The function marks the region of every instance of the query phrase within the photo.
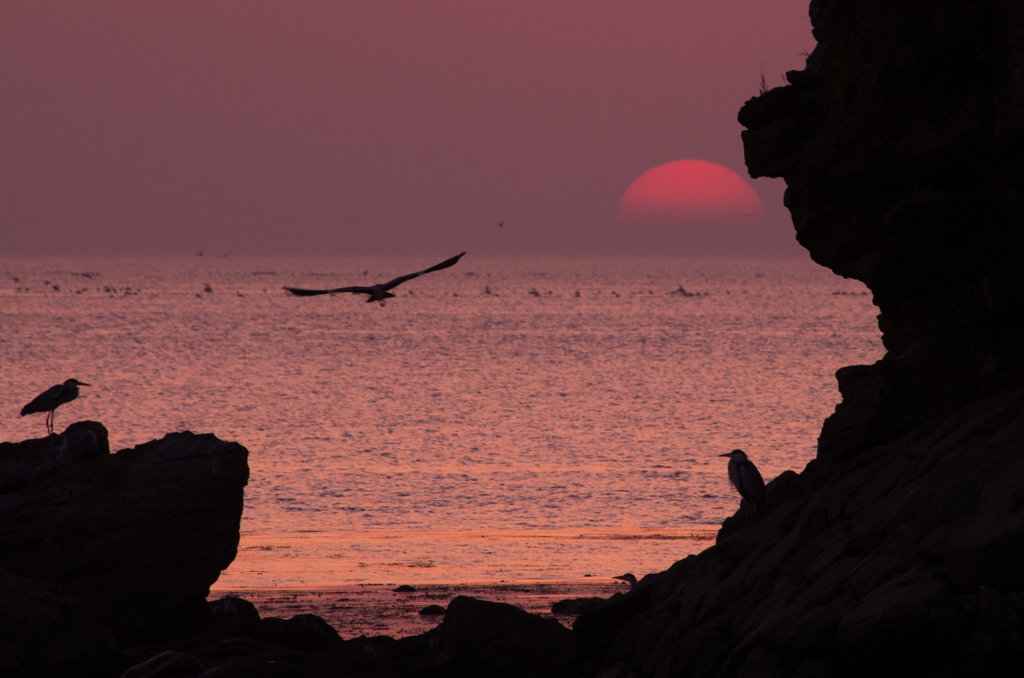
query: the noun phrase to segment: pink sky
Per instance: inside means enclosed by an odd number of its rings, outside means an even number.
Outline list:
[[[782,180],[752,180],[765,208],[762,222],[744,231],[640,231],[618,223],[615,208],[630,183],[653,166],[690,157],[724,165],[746,178],[736,112],[758,90],[762,67],[770,87],[781,85],[784,71],[803,67],[802,51],[814,49],[805,0],[359,0],[111,1],[4,0],[0,13],[0,255],[154,255],[393,254],[599,254],[672,253],[800,254],[782,199]]]

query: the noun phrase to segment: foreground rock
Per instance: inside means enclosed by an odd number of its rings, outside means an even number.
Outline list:
[[[968,407],[944,422],[922,427],[901,440],[860,454],[819,488],[802,497],[779,497],[769,485],[770,513],[755,527],[725,536],[713,548],[675,564],[669,571],[646,577],[634,592],[582,616],[573,626],[588,639],[591,652],[590,676],[619,667],[620,675],[713,676],[776,675],[1011,675],[1024,664],[1024,453],[1024,389]]]
[[[85,421],[72,424],[61,435],[52,435],[45,438],[28,440],[17,443],[5,442],[0,443],[0,494],[9,494],[25,487],[40,477],[50,474],[60,468],[109,454],[108,434],[104,426],[98,422]]]
[[[80,601],[72,597],[62,596],[51,589],[0,569],[0,675],[7,678],[82,675],[107,675],[114,671],[117,663],[117,643],[112,633],[100,625]]]
[[[861,280],[873,291],[887,355],[874,365],[842,368],[837,375],[843,401],[823,427],[816,458],[801,475],[785,474],[768,486],[768,514],[750,530],[727,520],[715,546],[641,582],[637,589],[581,616],[574,626],[589,644],[582,675],[624,678],[628,676],[1020,676],[1024,658],[1024,313],[1024,5],[1010,0],[955,1],[812,0],[809,8],[817,42],[804,70],[787,73],[788,85],[753,98],[739,112],[750,175],[783,177],[798,239],[815,260],[841,275]]]
[[[106,449],[107,431],[97,422],[80,422],[60,436],[0,446],[0,487],[6,488],[0,497],[0,568],[80,599],[90,614],[124,644],[183,633],[205,616],[209,587],[236,556],[244,488],[248,480],[247,451],[239,444],[223,442],[211,435],[179,433],[112,455]]]
[[[388,637],[360,638],[340,642],[330,650],[313,655],[300,652],[288,652],[280,645],[250,645],[248,656],[223,663],[223,658],[208,656],[203,665],[217,667],[205,674],[213,678],[252,676],[272,678],[301,675],[306,678],[334,677],[391,678],[558,678],[577,675],[584,645],[575,634],[555,621],[527,613],[510,605],[460,596],[450,603],[443,622],[439,626],[423,635],[397,640]],[[224,646],[208,644],[195,655],[203,662],[203,652],[211,653]]]
[[[817,46],[807,59],[806,70],[787,73],[789,84],[748,101],[739,114],[750,175],[786,178],[785,204],[791,212],[798,239],[815,261],[844,276],[863,281],[873,293],[887,355],[874,365],[845,367],[837,375],[844,400],[822,430],[818,452],[823,461],[842,461],[869,447],[895,440],[933,417],[946,415],[973,401],[1024,383],[1024,229],[1024,186],[1020,182],[1024,144],[1024,8],[1014,0],[902,0],[812,0],[810,11]]]

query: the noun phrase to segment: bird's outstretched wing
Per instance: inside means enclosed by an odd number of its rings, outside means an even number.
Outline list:
[[[379,286],[385,291],[389,290],[407,281],[422,275],[428,273],[444,269],[455,265],[466,252],[463,252],[440,263],[424,270],[417,272],[401,276]]]
[[[325,294],[344,293],[359,293],[372,294],[372,288],[360,286],[350,286],[348,287],[338,288],[323,290],[312,290],[288,287],[283,288],[296,296],[312,296]]]

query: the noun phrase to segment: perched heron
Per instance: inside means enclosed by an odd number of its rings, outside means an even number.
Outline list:
[[[73,378],[50,388],[35,398],[21,410],[21,416],[34,413],[47,412],[46,424],[48,435],[52,435],[54,431],[53,427],[54,413],[56,408],[77,398],[79,394],[78,386],[89,386],[91,385]]]
[[[420,276],[424,274],[444,269],[455,265],[466,252],[461,253],[425,270],[401,276],[385,283],[381,283],[370,286],[353,286],[323,290],[312,290],[284,287],[284,289],[298,296],[312,296],[326,294],[345,293],[364,294],[368,295],[367,303],[376,301],[383,306],[386,299],[396,296],[388,291],[407,281]]]
[[[635,576],[631,573],[626,573],[626,574],[618,576],[613,577],[613,579],[621,580],[629,583],[631,591],[635,589],[637,585],[638,581]]]
[[[729,458],[728,469],[729,482],[735,487],[742,499],[746,500],[751,510],[747,521],[748,525],[763,512],[766,500],[766,495],[764,482],[756,467],[742,450],[736,449],[729,453],[718,456]]]

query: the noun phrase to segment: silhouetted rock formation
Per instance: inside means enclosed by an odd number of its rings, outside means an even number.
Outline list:
[[[111,633],[100,625],[79,600],[61,595],[47,587],[0,569],[0,676],[15,678],[23,676],[37,678],[83,675],[106,675],[113,672],[116,665],[117,642]]]
[[[573,627],[588,641],[582,675],[622,678],[644,676],[978,676],[1019,674],[1024,657],[1024,226],[1024,4],[1007,0],[955,1],[813,0],[810,11],[818,44],[803,71],[786,74],[790,84],[750,100],[740,112],[747,163],[753,176],[782,176],[798,239],[818,262],[870,286],[888,354],[875,365],[842,368],[837,375],[844,401],[822,427],[818,457],[803,474],[785,473],[768,485],[767,515],[750,529],[740,530],[738,516],[727,520],[714,547],[643,580],[635,590],[581,615]]]
[[[639,583],[637,590],[581,616],[573,626],[589,640],[593,674],[621,663],[625,675],[741,676],[755,664],[770,662],[779,676],[828,667],[838,675],[1007,675],[1024,660],[1024,459],[1019,444],[1024,438],[1024,393],[1023,389],[966,407],[939,425],[922,427],[899,441],[861,453],[806,497],[776,502],[769,484],[769,514],[753,528],[721,537],[717,545]]]
[[[210,436],[179,433],[110,456],[104,426],[95,422],[79,422],[57,437],[0,445],[0,579],[0,675],[18,677],[81,675],[138,678],[165,676],[324,676],[507,677],[558,678],[575,674],[584,648],[578,636],[552,619],[539,618],[509,605],[459,597],[450,603],[439,626],[424,635],[398,640],[385,637],[342,640],[334,628],[315,615],[301,614],[288,619],[262,618],[251,603],[231,596],[206,604],[209,587],[236,556],[247,471],[245,448]]]
[[[248,480],[247,451],[236,443],[223,442],[213,436],[179,433],[112,455],[107,452],[107,431],[97,422],[79,422],[57,437],[0,446],[0,519],[0,568],[38,583],[53,585],[62,595],[72,594],[82,601],[90,614],[124,643],[149,638],[169,637],[188,629],[207,615],[206,600],[210,585],[233,560],[237,549],[244,488]]]
[[[784,200],[792,215],[798,239],[816,261],[839,274],[863,281],[873,292],[887,355],[875,365],[846,367],[836,374],[844,400],[822,430],[818,451],[822,460],[845,459],[869,447],[889,442],[930,419],[1024,381],[1024,184],[1021,177],[1024,148],[1024,8],[1015,0],[957,1],[814,0],[809,7],[818,45],[808,58],[806,70],[787,73],[790,84],[749,100],[739,114],[750,175],[784,177],[788,186]]]
[[[48,474],[61,467],[109,454],[107,430],[98,422],[84,421],[71,424],[62,434],[39,439],[32,439],[18,443],[0,442],[0,494],[7,494],[18,490],[39,477]]]
[[[582,644],[570,631],[554,620],[538,617],[506,604],[478,600],[460,595],[449,604],[444,621],[435,629],[426,634],[429,646],[427,655],[416,662],[416,676],[473,677],[478,676],[509,677],[528,676],[560,678],[574,673],[573,668],[580,655]]]
[[[187,648],[190,658],[156,653],[139,658],[138,676],[151,675],[143,671],[147,661],[154,667],[171,658],[189,663],[193,658],[208,670],[207,676],[259,676],[263,678],[288,678],[298,675],[308,678],[362,677],[419,678],[565,678],[576,674],[583,647],[577,635],[554,620],[541,618],[509,605],[460,596],[450,602],[444,622],[425,634],[398,640],[388,637],[361,637],[345,641],[333,640],[329,648],[299,650],[299,646],[318,636],[317,632],[303,634],[306,640],[299,641],[297,636],[288,642],[250,639],[253,626],[233,640],[194,642]],[[301,615],[315,620],[306,630],[324,623],[311,615]],[[246,623],[252,623],[251,614],[246,613]],[[211,639],[223,630],[214,630]],[[219,608],[221,600],[212,605]]]

